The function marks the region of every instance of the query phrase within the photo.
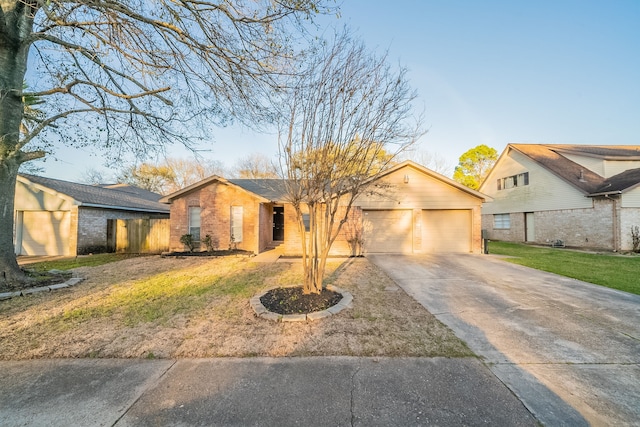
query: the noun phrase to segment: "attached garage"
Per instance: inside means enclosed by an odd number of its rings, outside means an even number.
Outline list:
[[[413,215],[412,210],[365,210],[363,213],[363,227],[365,234],[364,244],[366,253],[411,253],[413,250],[413,235],[412,231]]]
[[[486,196],[461,184],[410,161],[406,161],[390,169],[382,176],[370,184],[371,190],[358,198],[356,204],[362,211],[364,234],[364,253],[426,253],[442,252],[469,253],[481,253],[481,207]]]
[[[16,230],[16,245],[19,245],[19,253],[23,255],[69,255],[70,219],[70,211],[20,211],[17,213]]]
[[[472,219],[471,210],[422,210],[422,252],[428,253],[449,252],[467,253],[472,251]]]
[[[109,250],[108,233],[110,219],[146,219],[169,218],[168,206],[158,203],[161,195],[128,185],[86,185],[31,175],[22,174],[17,177],[14,211],[14,249],[16,255],[72,255],[103,252]]]

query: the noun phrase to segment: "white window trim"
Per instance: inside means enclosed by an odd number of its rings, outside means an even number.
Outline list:
[[[201,239],[201,208],[198,206],[189,206],[188,209],[188,234],[191,234],[195,242],[199,242]],[[197,209],[198,215],[198,221],[197,228],[192,222],[193,217],[192,213]],[[193,231],[196,227],[198,231],[197,235],[194,235]]]
[[[505,230],[510,229],[510,214],[506,213],[507,214],[494,214],[494,229],[499,230]]]
[[[243,240],[243,206],[231,206],[230,219],[230,237],[233,243],[241,243]]]

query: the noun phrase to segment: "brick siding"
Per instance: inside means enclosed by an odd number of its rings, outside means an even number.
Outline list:
[[[532,243],[549,244],[556,240],[562,240],[566,246],[590,249],[614,250],[614,226],[613,203],[608,199],[593,199],[593,208],[585,209],[570,209],[543,211],[534,212],[534,222],[535,238]],[[482,228],[488,231],[489,238],[495,240],[521,242],[525,242],[525,213],[510,213],[510,228],[505,230],[493,228],[493,215],[482,215]]]
[[[201,207],[201,239],[210,234],[215,249],[227,249],[231,247],[231,206],[243,206],[243,235],[242,242],[236,242],[235,246],[240,249],[258,253],[264,244],[259,241],[259,229],[261,213],[260,201],[254,196],[233,186],[214,182],[209,185],[172,201],[171,210],[170,250],[177,251],[182,251],[186,249],[180,241],[180,237],[189,232],[189,207]],[[205,246],[201,243],[199,250],[206,250]],[[262,214],[267,215],[263,210]]]

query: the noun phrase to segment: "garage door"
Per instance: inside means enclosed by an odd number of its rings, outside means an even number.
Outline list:
[[[379,211],[364,211],[365,251],[368,253],[411,253],[413,249],[412,218],[412,210],[381,210]]]
[[[26,211],[22,213],[22,224],[20,236],[21,240],[20,255],[66,255],[68,250],[70,219],[70,213],[67,211],[38,211],[32,212]]]
[[[471,252],[472,228],[472,216],[470,210],[422,210],[422,248],[423,252],[431,253],[436,252]]]

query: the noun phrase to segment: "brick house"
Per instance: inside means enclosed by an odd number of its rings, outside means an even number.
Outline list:
[[[115,233],[113,219],[152,219],[169,218],[169,208],[157,201],[163,196],[142,189],[124,184],[102,185],[88,185],[25,174],[20,174],[17,179],[15,201],[14,233],[15,251],[16,255],[73,255],[115,251]]]
[[[567,246],[584,248],[623,251],[632,250],[631,227],[640,225],[640,146],[610,146],[509,144],[479,189],[494,200],[482,206],[482,227],[487,230],[489,239],[508,241],[547,244],[560,240]]]
[[[485,196],[413,162],[406,161],[390,169],[382,176],[370,183],[370,191],[363,192],[356,201],[349,220],[332,247],[332,255],[350,255],[355,251],[350,242],[355,233],[362,233],[365,253],[385,252],[406,253],[449,252],[481,252],[481,206]],[[202,240],[206,235],[210,236],[214,247],[224,249],[232,246],[258,254],[274,246],[281,246],[285,255],[299,255],[301,251],[301,240],[293,208],[287,201],[284,181],[276,179],[227,179],[217,176],[213,176],[164,197],[160,201],[171,205],[170,249],[178,251],[185,250],[179,238],[186,233]],[[384,193],[374,190],[385,188]]]

